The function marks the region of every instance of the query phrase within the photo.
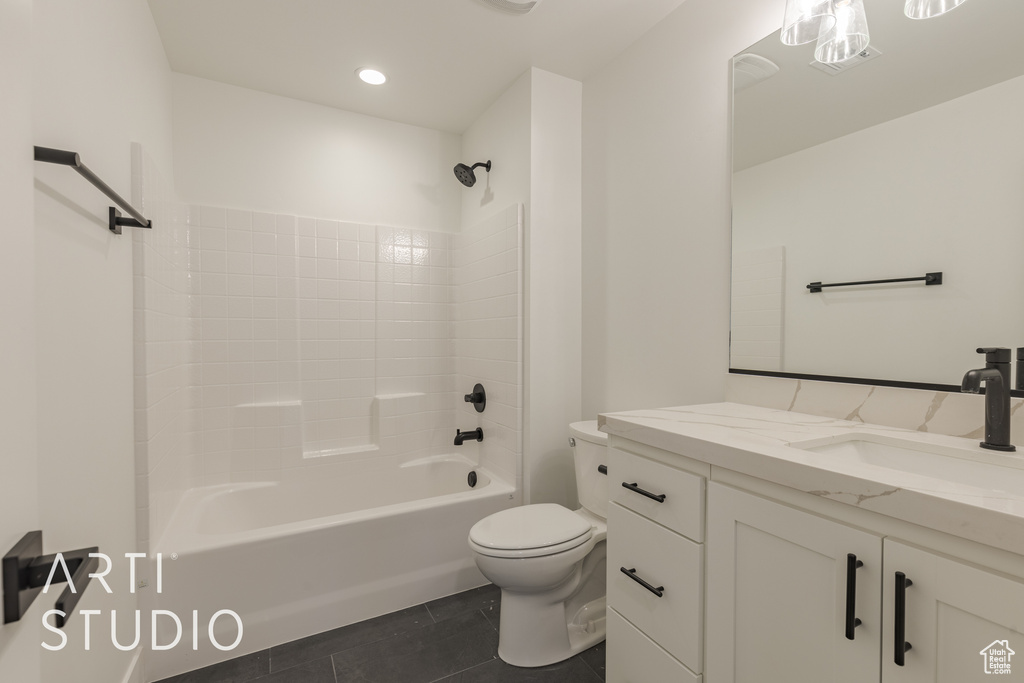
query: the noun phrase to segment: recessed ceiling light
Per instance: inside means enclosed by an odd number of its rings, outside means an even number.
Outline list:
[[[359,78],[366,83],[373,85],[379,85],[384,84],[387,80],[386,75],[380,71],[369,68],[361,68],[356,71]]]

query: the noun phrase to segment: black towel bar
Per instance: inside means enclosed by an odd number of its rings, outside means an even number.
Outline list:
[[[808,283],[807,287],[810,293],[819,293],[826,287],[852,286],[878,284],[920,281],[924,281],[926,285],[941,285],[943,282],[943,272],[933,272],[921,277],[899,278],[837,283],[823,284],[819,282]]]
[[[34,161],[70,166],[135,219],[123,218],[116,208],[110,206],[109,215],[109,229],[116,234],[122,234],[121,226],[144,228],[152,228],[152,222],[144,217],[143,215],[98,177],[86,166],[81,161],[78,154],[74,152],[43,147],[34,146]]]

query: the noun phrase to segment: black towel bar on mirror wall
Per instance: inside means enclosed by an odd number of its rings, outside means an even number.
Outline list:
[[[808,283],[807,288],[810,293],[817,293],[821,292],[823,288],[829,287],[852,286],[907,282],[920,281],[924,281],[926,285],[941,285],[943,282],[943,272],[932,272],[920,277],[898,278],[863,281],[851,282],[845,282],[825,284],[817,282]]]
[[[109,207],[109,230],[116,234],[122,234],[121,226],[141,228],[152,228],[152,222],[145,218],[142,214],[98,177],[86,166],[81,161],[79,155],[75,152],[35,146],[34,151],[34,161],[63,165],[71,167],[134,218],[123,218],[120,212],[114,207]]]

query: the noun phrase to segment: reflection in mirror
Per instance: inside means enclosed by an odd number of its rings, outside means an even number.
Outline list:
[[[1024,25],[1024,2],[1013,0],[970,1],[953,12],[922,22],[904,17],[902,1],[865,0],[872,40],[868,51],[839,65],[822,65],[813,59],[814,45],[784,46],[776,32],[748,49],[734,61],[733,188],[733,270],[731,368],[919,383],[957,384],[965,371],[978,365],[976,346],[1024,347],[1024,50],[1019,49],[1019,27]],[[942,286],[913,282],[827,288],[812,294],[807,284],[918,277],[942,271]]]

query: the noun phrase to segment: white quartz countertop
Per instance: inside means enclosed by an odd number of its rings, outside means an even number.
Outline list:
[[[599,416],[599,428],[607,433],[811,494],[1024,555],[1024,495],[1018,487],[1001,487],[1002,479],[1019,481],[1024,475],[1024,450],[1008,454],[983,449],[973,440],[733,403],[720,403],[614,413]],[[977,462],[1006,477],[993,476],[991,481],[965,483],[948,468],[949,459],[941,455],[926,456],[921,470],[909,471],[817,453],[788,445],[813,440],[848,439],[851,433],[913,442],[918,449],[960,454],[957,464]]]

